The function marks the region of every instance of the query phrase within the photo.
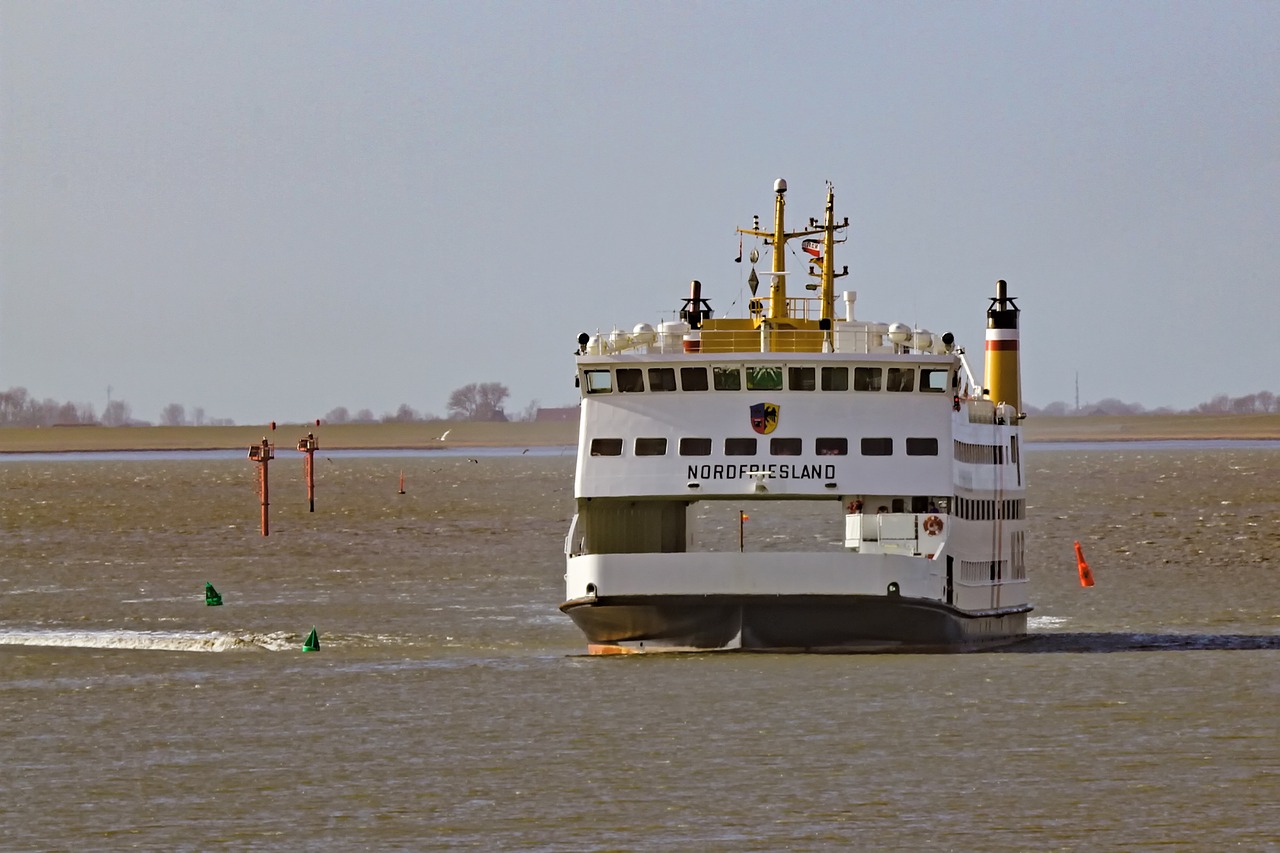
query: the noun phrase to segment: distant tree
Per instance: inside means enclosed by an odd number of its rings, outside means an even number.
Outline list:
[[[524,409],[518,418],[518,420],[526,422],[531,422],[535,420],[537,416],[537,412],[540,407],[540,403],[537,399],[533,399]]]
[[[1225,394],[1219,394],[1214,396],[1211,400],[1201,404],[1197,407],[1197,411],[1204,413],[1226,413],[1230,411],[1230,398]]]
[[[1275,394],[1269,391],[1261,391],[1256,395],[1257,399],[1258,411],[1265,413],[1272,413],[1277,411],[1277,399]]]
[[[394,414],[387,414],[381,419],[385,423],[391,422],[402,423],[407,423],[417,420],[417,413],[407,404],[402,403]]]
[[[1141,414],[1144,409],[1140,404],[1130,404],[1115,398],[1106,398],[1088,407],[1091,414],[1114,415],[1122,415]]]
[[[166,426],[182,426],[186,424],[185,407],[181,404],[175,403],[171,403],[162,410],[160,421],[161,425]]]
[[[20,387],[12,387],[8,391],[0,392],[0,424],[15,425],[21,422],[27,404],[28,394],[27,389]]]
[[[1065,416],[1070,413],[1070,409],[1067,403],[1060,401],[1054,401],[1044,407],[1040,414],[1051,416]]]
[[[324,422],[332,424],[347,424],[350,420],[350,413],[346,407],[340,406],[329,411],[324,418]]]
[[[1257,411],[1257,394],[1251,394],[1238,398],[1232,399],[1230,408],[1233,413],[1242,414],[1250,414]]]
[[[56,405],[56,413],[52,422],[56,424],[77,424],[81,423],[80,414],[75,404],[69,402]]]
[[[33,406],[33,414],[28,422],[32,425],[51,425],[58,422],[64,405],[51,398],[47,398]],[[74,418],[74,406],[69,411],[70,417]]]
[[[131,413],[129,404],[121,400],[110,400],[105,408],[102,418],[102,422],[105,426],[114,427],[127,425],[131,419]]]
[[[365,408],[358,411],[354,418],[354,423],[373,423],[377,421],[375,417],[370,409]]]
[[[448,418],[455,420],[490,421],[503,421],[508,420],[502,407],[504,401],[509,395],[509,391],[502,383],[493,382],[489,383],[473,383],[454,390],[451,394],[447,404]]]
[[[205,425],[206,419],[206,414],[204,408],[198,406],[193,408],[191,420],[192,424],[196,426],[201,426]]]

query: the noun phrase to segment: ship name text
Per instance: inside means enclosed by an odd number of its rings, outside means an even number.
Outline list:
[[[755,474],[767,473],[769,477],[778,479],[811,480],[815,479],[832,480],[836,478],[836,466],[832,464],[819,464],[741,463],[739,464],[694,464],[688,465],[687,479],[694,480],[744,479]]]

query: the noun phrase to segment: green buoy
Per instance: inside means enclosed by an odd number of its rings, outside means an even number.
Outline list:
[[[304,652],[318,651],[320,649],[320,645],[316,629],[313,627],[310,633],[304,642],[303,649]]]
[[[210,583],[206,581],[205,588],[205,602],[207,606],[219,606],[223,604],[222,597]]]

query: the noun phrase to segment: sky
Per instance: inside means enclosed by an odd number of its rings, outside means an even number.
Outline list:
[[[737,264],[737,228],[772,221],[773,180],[787,179],[790,223],[821,215],[826,180],[835,186],[837,215],[851,220],[836,265],[848,265],[860,317],[949,332],[978,355],[995,280],[1005,278],[1022,311],[1023,395],[1032,406],[1081,396],[1187,409],[1216,395],[1280,390],[1269,365],[1280,305],[1280,2],[639,2],[0,2],[0,22],[0,388],[25,387],[33,396],[105,407],[109,395],[151,421],[171,402],[243,424],[310,421],[337,407],[444,415],[451,390],[478,381],[509,387],[508,411],[575,403],[572,356],[578,334],[670,320],[696,277],[718,315],[742,316],[747,263]]]

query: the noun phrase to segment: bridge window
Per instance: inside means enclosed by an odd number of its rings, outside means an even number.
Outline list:
[[[681,386],[684,391],[704,391],[709,390],[706,367],[682,367],[680,371],[680,376]]]
[[[930,437],[910,438],[906,438],[906,454],[909,456],[938,456],[938,439]]]
[[[882,391],[882,369],[878,367],[854,367],[854,391]]]
[[[619,368],[617,371],[617,384],[619,392],[642,392],[644,389],[642,371],[638,368]]]
[[[798,438],[771,438],[770,443],[770,451],[771,455],[780,456],[797,456],[801,454],[802,450],[802,439]]]
[[[813,391],[816,387],[816,369],[813,367],[790,367],[788,370],[788,383],[790,390],[797,391]]]
[[[945,369],[937,369],[921,368],[920,386],[920,390],[924,392],[944,393],[947,389],[949,370]]]
[[[750,366],[746,368],[747,377],[746,386],[748,390],[781,390],[783,377],[782,367],[777,365],[767,366]]]
[[[585,372],[586,380],[586,389],[588,394],[601,393],[607,393],[613,390],[612,372],[608,370],[589,370]]]
[[[861,438],[861,454],[864,456],[891,456],[893,453],[893,439],[888,437]]]
[[[662,456],[666,454],[667,448],[667,438],[637,438],[635,441],[635,456]]]
[[[818,455],[823,456],[843,456],[848,454],[848,439],[841,437],[836,437],[832,438],[817,438],[815,442],[815,449]]]
[[[666,367],[662,368],[649,368],[648,373],[649,385],[650,391],[676,391],[676,385],[674,368]]]
[[[621,438],[596,438],[591,441],[590,452],[592,456],[620,456],[622,451],[623,442]]]
[[[914,391],[915,372],[914,368],[904,368],[890,367],[888,370],[888,376],[887,387],[890,392],[909,392]]]
[[[710,438],[685,437],[680,439],[679,446],[679,452],[681,456],[711,456],[712,442]]]
[[[849,387],[848,367],[822,367],[821,372],[821,391],[847,391]]]
[[[727,438],[725,441],[725,456],[755,456],[757,453],[757,442],[755,438]]]
[[[722,366],[712,366],[714,389],[720,391],[724,390],[733,391],[741,390],[742,386],[741,370],[736,366],[732,367]]]

